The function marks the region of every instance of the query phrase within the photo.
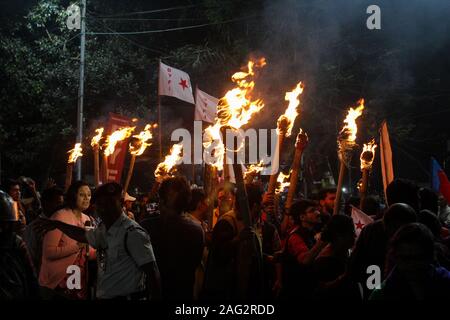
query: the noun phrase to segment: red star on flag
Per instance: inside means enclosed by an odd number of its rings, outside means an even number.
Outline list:
[[[356,223],[355,224],[356,228],[362,230],[362,228],[366,225],[364,224],[359,221]]]
[[[188,88],[187,80],[185,80],[181,78],[180,77],[180,82],[179,84],[182,88],[184,92],[185,87],[186,88]]]

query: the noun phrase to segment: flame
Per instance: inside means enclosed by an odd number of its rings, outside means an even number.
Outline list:
[[[74,147],[74,148],[67,152],[69,154],[68,163],[75,163],[78,157],[79,157],[83,156],[82,151],[81,143],[76,143]]]
[[[98,146],[99,144],[100,139],[102,138],[102,134],[103,134],[104,129],[103,127],[95,130],[95,132],[98,134],[94,136],[91,141],[91,146],[94,147]]]
[[[183,148],[182,144],[180,143],[178,144],[174,144],[170,150],[170,154],[166,156],[164,162],[161,162],[157,167],[154,174],[157,179],[163,179],[168,176],[170,177],[172,175],[172,171],[175,165],[177,165],[179,160],[181,159],[181,155]]]
[[[130,144],[129,149],[130,147],[130,153],[135,156],[139,156],[142,155],[146,148],[152,144],[148,142],[152,137],[151,129],[156,127],[153,125],[147,124],[144,129],[144,130],[139,133],[138,135],[134,135],[133,138],[139,139],[138,140],[135,145]]]
[[[117,130],[107,137],[104,147],[104,152],[105,156],[108,156],[114,153],[115,147],[118,142],[130,137],[135,128],[136,127],[126,127]]]
[[[259,163],[255,164],[251,164],[251,165],[247,167],[246,171],[244,174],[244,180],[248,175],[257,174],[263,170],[265,165],[264,164],[262,160]]]
[[[363,149],[361,155],[360,154],[361,166],[361,170],[366,169],[370,169],[374,160],[375,156],[375,149],[377,146],[374,139],[373,139],[368,143],[363,145]]]
[[[252,100],[251,96],[255,85],[253,78],[255,74],[255,68],[260,68],[266,65],[265,57],[255,61],[249,61],[247,65],[247,71],[241,71],[234,74],[231,79],[238,86],[230,90],[220,99],[214,124],[205,129],[206,138],[203,144],[205,149],[208,149],[212,144],[214,140],[220,142],[215,148],[214,161],[213,165],[219,170],[223,170],[223,162],[225,151],[225,147],[221,138],[220,130],[222,126],[230,126],[231,128],[238,129],[247,124],[253,115],[258,112],[265,106],[261,99]]]
[[[290,183],[290,177],[292,170],[288,173],[290,174],[285,174],[282,172],[279,173],[277,180],[278,186],[275,191],[276,194],[280,194],[279,193],[284,191],[285,188],[289,187]]]
[[[295,88],[291,92],[286,92],[285,96],[285,100],[290,102],[284,114],[279,117],[277,123],[277,135],[284,131],[287,138],[291,135],[294,122],[299,113],[297,109],[300,102],[298,97],[303,91],[304,86],[300,81]]]
[[[356,124],[356,119],[361,116],[364,109],[364,99],[360,99],[358,102],[358,107],[354,109],[352,108],[349,109],[347,116],[344,121],[344,127],[340,132],[338,141],[339,145],[340,154],[342,155],[344,152],[349,150],[355,146],[356,135],[358,128]]]

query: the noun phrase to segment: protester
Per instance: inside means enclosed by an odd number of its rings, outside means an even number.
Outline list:
[[[448,301],[450,289],[450,273],[446,268],[436,266],[433,235],[427,227],[419,223],[412,223],[406,225],[399,229],[393,237],[389,245],[389,257],[393,261],[394,266],[384,282],[381,284],[381,288],[374,291],[369,299],[373,300],[398,301],[398,300],[411,301],[418,300],[422,301],[425,300],[434,302],[439,301]]]
[[[0,285],[0,300],[36,299],[39,297],[38,292],[38,285],[31,261],[24,241],[17,235],[15,231],[19,222],[19,215],[17,207],[14,203],[14,201],[9,195],[0,190]]]
[[[193,300],[195,273],[201,262],[204,245],[204,234],[201,226],[184,215],[187,209],[191,196],[191,190],[185,178],[177,177],[167,179],[162,182],[159,190],[160,208],[160,216],[152,219],[146,219],[140,223],[147,230],[151,237],[162,280],[162,295],[165,300]]]
[[[18,177],[18,181],[21,185],[21,202],[24,206],[27,223],[31,223],[42,211],[40,195],[36,188],[36,185],[34,180],[30,178],[21,176],[23,177]]]
[[[28,224],[26,228],[24,240],[25,240],[31,257],[36,270],[38,275],[40,270],[42,255],[42,247],[43,237],[34,231],[34,227],[38,220],[36,219],[29,224]],[[40,216],[50,218],[56,211],[62,207],[64,200],[64,194],[63,190],[55,186],[54,186],[43,191],[41,199],[42,207],[42,212]]]
[[[24,235],[25,227],[27,223],[26,216],[26,212],[25,207],[21,201],[21,192],[20,185],[19,181],[11,179],[8,179],[2,188],[6,191],[11,198],[17,203],[17,205],[19,216],[19,220],[20,224],[18,226],[17,232],[19,236],[23,236]]]
[[[78,242],[71,238],[60,230],[56,229],[47,233],[44,237],[42,245],[42,259],[39,276],[39,283],[42,289],[42,294],[45,299],[86,299],[88,295],[87,284],[87,258],[90,248],[83,243]],[[52,215],[49,219],[80,227],[83,227],[90,222],[90,218],[83,213],[90,206],[91,192],[88,185],[80,180],[71,184],[67,191],[64,208],[59,210]],[[81,280],[81,289],[72,289],[67,287],[67,268],[72,265],[76,265],[80,268]]]
[[[320,207],[320,223],[318,224],[317,231],[320,231],[322,227],[326,224],[333,214],[334,210],[335,203],[336,197],[336,189],[334,188],[326,188],[320,190],[318,196],[319,203]]]
[[[363,298],[366,299],[369,297],[371,290],[365,285],[367,278],[367,268],[373,265],[378,266],[382,272],[385,270],[385,264],[388,241],[399,228],[407,223],[416,222],[417,218],[416,213],[412,207],[403,203],[395,203],[390,206],[384,215],[383,219],[372,223],[364,227],[360,234],[350,259],[348,274],[354,283],[360,283],[363,289]]]
[[[417,185],[412,181],[405,179],[395,179],[387,186],[386,191],[386,199],[388,206],[397,203],[403,203],[407,204],[413,208],[416,213],[420,211],[421,204],[420,203],[419,189]]]
[[[219,188],[217,198],[217,207],[213,210],[212,227],[213,229],[222,215],[230,211],[234,208],[235,202],[235,194],[234,187],[229,183],[225,183],[224,187]]]
[[[102,223],[95,229],[86,229],[79,226],[75,226],[56,220],[41,220],[39,227],[45,230],[58,229],[68,236],[80,243],[88,243],[97,250],[97,258],[98,272],[96,298],[100,299],[137,300],[160,299],[160,280],[159,273],[148,234],[139,225],[124,214],[122,208],[122,188],[118,183],[110,182],[99,187],[94,195],[97,211]]]
[[[432,233],[434,237],[435,243],[436,261],[442,266],[450,270],[450,248],[445,244],[444,240],[448,235],[443,236],[442,228],[443,228],[439,220],[436,215],[432,212],[428,210],[421,210],[418,215],[418,222],[424,224]]]
[[[314,269],[316,278],[322,282],[326,282],[334,280],[345,272],[349,257],[349,249],[353,248],[356,236],[353,221],[350,217],[343,215],[333,215],[325,227],[321,234],[321,239],[326,242],[328,242],[328,244],[320,253],[314,262]]]
[[[194,291],[194,300],[198,300],[201,294],[203,286],[206,266],[208,254],[208,247],[211,241],[211,235],[207,221],[208,208],[209,206],[207,197],[202,189],[197,188],[192,190],[191,195],[191,200],[188,206],[186,217],[202,227],[205,244],[201,261],[195,272]]]
[[[134,201],[136,201],[136,198],[129,195],[128,192],[126,192],[124,198],[123,203],[124,201],[124,210],[126,214],[128,217],[129,218],[136,221],[134,213],[132,212],[133,208],[132,209]]]
[[[320,213],[317,205],[314,201],[308,200],[301,200],[294,203],[290,209],[290,214],[294,221],[295,227],[289,234],[283,250],[283,283],[282,296],[284,299],[303,298],[307,299],[311,298],[311,294],[314,288],[312,265],[315,259],[320,253],[327,243],[321,240],[320,236],[316,239],[316,234],[315,229],[320,222]]]
[[[379,200],[375,195],[369,195],[362,199],[360,206],[362,212],[363,211],[366,215],[370,216],[373,220],[378,220],[382,218],[382,212]]]
[[[258,239],[253,226],[246,226],[244,222],[243,211],[246,208],[240,208],[237,201],[234,208],[221,216],[213,230],[212,242],[206,271],[204,295],[206,299],[215,301],[221,300],[261,298],[263,285],[262,270],[261,239]],[[250,184],[246,186],[246,189],[251,218],[260,215],[262,197],[262,193],[259,186]]]

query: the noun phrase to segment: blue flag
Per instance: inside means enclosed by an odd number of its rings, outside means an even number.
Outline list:
[[[439,193],[440,191],[440,182],[438,174],[439,171],[443,169],[441,167],[439,164],[436,160],[436,159],[432,157],[431,160],[431,186],[434,191]]]

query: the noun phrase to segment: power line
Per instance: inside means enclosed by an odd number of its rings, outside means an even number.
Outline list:
[[[233,22],[238,21],[246,20],[258,17],[259,15],[255,16],[235,19],[219,22],[213,23],[209,23],[197,25],[188,26],[171,28],[167,29],[151,30],[142,31],[126,32],[117,32],[113,33],[107,32],[90,32],[86,34],[93,35],[127,35],[146,34],[159,33],[175,31],[191,29],[204,27],[207,26],[224,24]]]
[[[197,18],[103,18],[97,17],[94,15],[90,16],[94,19],[98,20],[115,21],[203,21],[208,20],[205,18],[201,19]]]
[[[154,13],[171,11],[189,8],[196,7],[200,5],[188,5],[186,6],[180,6],[162,9],[159,9],[144,11],[131,12],[118,14],[101,16],[97,16],[97,17],[102,18],[114,17],[129,16],[141,14]]]
[[[160,54],[166,54],[166,52],[161,50],[147,47],[136,42],[118,33],[117,32],[117,31],[107,26],[102,25],[113,33],[117,35],[121,38],[134,45],[140,48],[150,51]],[[96,22],[94,22],[98,24],[100,23]]]

